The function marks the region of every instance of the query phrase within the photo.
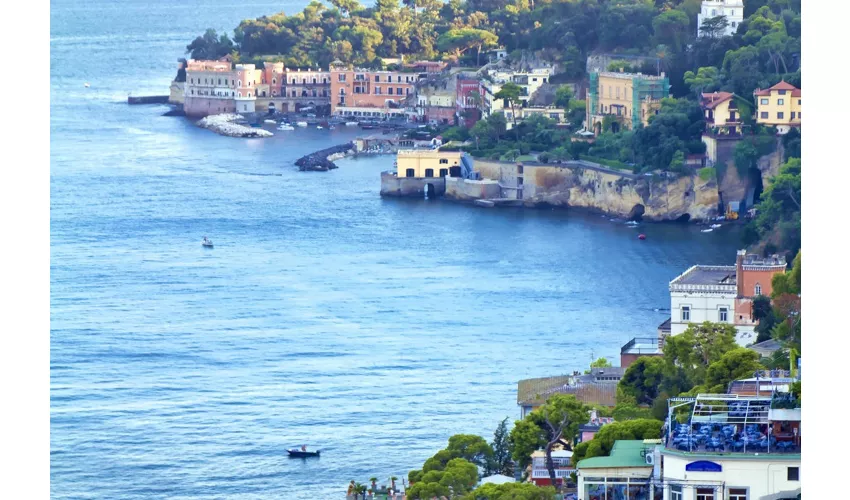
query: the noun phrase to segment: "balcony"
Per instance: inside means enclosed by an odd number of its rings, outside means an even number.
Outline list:
[[[660,351],[657,338],[649,337],[644,338],[636,337],[631,340],[621,347],[621,354],[647,355],[660,354]]]
[[[547,469],[543,468],[542,469],[536,468],[532,468],[532,479],[549,479],[549,473]],[[575,469],[559,469],[557,468],[554,470],[556,479],[569,478],[571,473],[575,472]]]

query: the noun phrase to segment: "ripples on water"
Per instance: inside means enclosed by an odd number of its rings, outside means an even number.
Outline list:
[[[514,397],[517,379],[583,370],[593,356],[617,356],[619,347],[635,335],[652,335],[670,306],[665,284],[692,263],[729,263],[739,238],[726,228],[706,235],[684,226],[646,226],[647,241],[636,241],[636,230],[600,217],[548,210],[488,210],[433,201],[380,199],[379,172],[392,166],[392,158],[346,160],[332,173],[298,173],[291,163],[303,153],[350,139],[356,130],[295,130],[265,141],[219,137],[178,118],[160,117],[167,107],[123,105],[127,93],[165,93],[184,45],[208,26],[231,29],[241,19],[282,10],[295,13],[304,3],[131,1],[101,2],[53,1],[51,9],[51,484],[54,498],[339,498],[350,479],[402,477],[443,446],[451,434],[468,431],[489,437],[500,419],[519,416]],[[324,449],[320,460],[287,460],[284,449],[304,443]],[[203,234],[216,241],[214,251],[200,248]]]

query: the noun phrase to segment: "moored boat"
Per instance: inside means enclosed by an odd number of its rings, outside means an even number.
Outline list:
[[[202,241],[202,246],[208,248],[212,248],[213,246],[213,242],[205,236]]]
[[[307,122],[303,121],[300,121],[296,122],[296,125],[300,127],[306,127],[308,126]]]

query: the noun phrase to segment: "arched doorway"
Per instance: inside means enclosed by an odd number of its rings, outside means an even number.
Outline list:
[[[426,183],[423,190],[425,199],[434,199],[435,195],[435,189],[434,185],[430,183]]]
[[[598,136],[599,135],[602,133],[602,126],[601,122],[596,122],[593,127],[594,131],[594,134]]]

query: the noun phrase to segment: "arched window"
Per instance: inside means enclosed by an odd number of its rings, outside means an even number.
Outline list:
[[[307,83],[307,79],[306,78],[302,78],[302,84],[306,84]]]
[[[238,87],[242,87],[242,81],[240,80],[238,80],[238,84],[237,85]]]
[[[756,283],[754,293],[755,291],[755,296],[763,295],[762,294],[762,288],[760,284],[761,283]]]
[[[295,96],[297,95],[295,90],[292,90],[291,92],[291,96],[293,97],[297,97]]]
[[[266,90],[262,91],[262,96],[265,97],[266,97],[266,91],[264,91]]]
[[[242,97],[242,93],[240,92],[238,92],[238,97],[242,98],[240,97]]]
[[[325,84],[329,83],[328,82],[328,79],[327,78],[323,78],[323,79],[322,83]]]
[[[345,95],[345,90],[344,88],[340,88],[339,94],[341,95]]]
[[[273,78],[272,82],[274,86],[276,83],[276,78]]]
[[[312,81],[313,84],[316,84],[317,83],[317,79],[315,78],[313,78]]]

